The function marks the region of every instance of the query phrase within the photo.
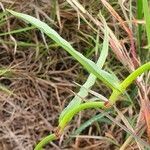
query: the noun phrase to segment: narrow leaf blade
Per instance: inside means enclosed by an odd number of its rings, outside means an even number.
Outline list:
[[[91,73],[95,75],[96,77],[102,81],[111,88],[114,89],[119,89],[118,86],[118,82],[114,79],[112,75],[105,71],[100,69],[94,62],[90,60],[85,57],[80,53],[75,50],[70,44],[69,42],[68,42],[59,35],[56,31],[51,28],[45,23],[31,16],[24,14],[16,12],[11,10],[6,10],[8,11],[15,16],[29,23],[30,23],[42,31],[51,38],[58,44],[62,47],[76,59]]]

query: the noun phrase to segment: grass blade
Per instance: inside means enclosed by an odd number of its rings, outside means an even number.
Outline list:
[[[10,74],[11,73],[11,69],[7,68],[8,69],[2,68],[0,68],[0,76],[6,76]]]
[[[88,95],[88,90],[85,89],[90,89],[94,84],[96,80],[96,76],[92,74],[90,74],[88,78],[81,88],[80,87],[80,91],[77,94],[72,100],[69,104],[61,113],[59,120],[60,121],[67,112],[72,108],[76,106],[80,105],[81,101],[82,101],[81,97],[84,98]],[[100,56],[98,60],[96,65],[100,67],[101,68],[102,68],[104,64],[108,54],[108,43],[109,41],[108,36],[108,32],[107,23],[106,25],[105,21],[103,21],[105,24],[105,35],[103,45]],[[96,42],[96,48],[97,46],[98,45],[99,45],[98,39]]]
[[[143,15],[143,7],[142,0],[137,0],[137,17],[138,19],[142,19]],[[142,38],[141,34],[142,36],[142,25],[140,24],[138,24],[138,45],[139,53],[141,53],[141,48]]]
[[[96,115],[82,124],[80,126],[73,134],[74,135],[79,135],[82,131],[93,123],[99,120],[105,116],[102,112],[101,114]]]
[[[32,27],[28,27],[21,29],[15,30],[10,32],[0,33],[0,37],[1,36],[12,34],[23,32],[34,29],[36,27],[30,26]]]
[[[144,14],[144,18],[146,22],[146,34],[147,32],[148,45],[150,45],[150,13],[148,5],[148,1],[146,0],[141,1],[143,2],[143,8]]]
[[[0,76],[5,76],[6,77],[10,75],[11,73],[11,69],[7,68],[6,69],[4,68],[0,68]],[[6,92],[6,93],[11,95],[12,94],[14,93],[8,89],[6,88],[8,87],[6,87],[0,83],[0,91],[2,91]]]
[[[15,16],[29,23],[30,23],[42,31],[51,38],[62,47],[76,59],[91,73],[95,75],[96,77],[102,81],[108,86],[113,89],[118,89],[118,81],[115,80],[112,75],[105,71],[100,69],[94,62],[90,60],[85,57],[80,53],[75,50],[70,44],[70,43],[65,40],[54,30],[48,26],[48,25],[41,21],[31,16],[24,14],[16,12],[11,10],[6,10],[8,11]]]

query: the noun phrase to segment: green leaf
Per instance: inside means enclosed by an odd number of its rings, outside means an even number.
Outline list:
[[[6,77],[10,75],[11,73],[11,69],[9,68],[0,68],[0,76],[5,76]],[[13,94],[13,92],[11,91],[5,86],[1,84],[0,85],[0,90],[6,92],[8,94]]]
[[[102,81],[108,86],[113,89],[119,89],[118,86],[118,82],[114,79],[112,75],[105,71],[100,69],[94,62],[90,60],[85,57],[80,53],[75,50],[70,44],[69,42],[68,42],[59,35],[56,31],[51,28],[45,23],[31,16],[24,14],[16,12],[11,10],[6,10],[8,11],[15,16],[29,23],[30,23],[42,31],[51,38],[62,47],[69,53],[85,67],[89,72],[93,74],[99,79]]]
[[[143,19],[143,5],[142,0],[137,0],[137,18],[139,19]],[[139,53],[141,53],[141,49],[142,39],[142,35],[141,37],[142,33],[142,25],[140,24],[138,24],[138,44],[137,42],[138,45]]]
[[[70,110],[74,107],[79,106],[82,101],[82,99],[86,98],[87,94],[88,96],[88,90],[86,89],[91,89],[91,88],[94,84],[96,80],[96,76],[92,74],[90,74],[88,78],[84,84],[82,86],[77,94],[71,101],[66,108],[62,111],[60,116],[59,119],[59,123],[60,121],[69,111]],[[102,49],[98,60],[96,65],[100,67],[101,68],[102,68],[106,60],[108,53],[108,46],[109,42],[108,29],[107,25],[103,17],[101,16],[103,19],[104,25],[105,27],[104,32],[105,36],[104,34],[104,40]],[[96,42],[96,46],[94,47],[98,48],[99,42],[99,36],[98,34]],[[100,52],[100,49],[99,50]]]
[[[77,135],[81,133],[82,131],[93,123],[99,120],[105,116],[102,112],[101,114],[96,115],[91,118],[82,124],[80,126],[73,134],[73,135]]]
[[[1,36],[12,34],[23,32],[36,28],[32,26],[31,27],[27,27],[25,28],[12,31],[8,32],[0,33],[0,37]]]
[[[146,29],[148,41],[148,45],[150,45],[150,10],[148,9],[150,9],[148,5],[148,1],[146,0],[141,1],[143,2],[143,8],[144,14],[144,18],[146,22]]]

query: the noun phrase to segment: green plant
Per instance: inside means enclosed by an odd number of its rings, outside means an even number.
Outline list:
[[[101,69],[92,61],[83,56],[82,54],[78,52],[65,40],[55,31],[46,24],[35,18],[25,14],[15,12],[11,10],[6,10],[8,11],[15,16],[31,24],[36,27],[42,31],[55,41],[57,44],[63,48],[69,53],[78,61],[80,62],[89,73],[91,73],[86,83],[81,87],[81,91],[80,92],[71,103],[68,108],[64,110],[61,115],[60,115],[58,128],[56,129],[55,133],[48,136],[43,139],[35,148],[35,150],[39,150],[49,142],[58,138],[63,131],[65,127],[71,120],[74,116],[74,115],[83,110],[93,108],[109,109],[117,100],[120,95],[124,93],[127,87],[139,76],[146,71],[150,70],[150,62],[147,63],[143,65],[134,71],[122,82],[119,81],[114,75],[107,72]],[[83,87],[90,89],[90,88],[94,83],[97,77],[99,79],[103,82],[109,87],[112,89],[112,93],[108,101],[102,101],[98,102],[93,101],[81,103],[81,99],[80,96],[85,98],[87,95],[87,91],[83,89],[85,88]],[[108,50],[108,32],[106,24],[104,23],[106,27],[105,28],[105,37],[103,45],[103,48]],[[105,56],[103,60],[101,56],[98,61],[97,64],[102,63],[101,67],[102,67],[105,61],[107,55],[107,51],[106,53],[101,53],[101,55]],[[93,81],[90,83],[91,79]]]
[[[10,75],[12,72],[12,70],[8,68],[0,68],[0,76],[6,76],[6,77]],[[11,91],[5,86],[0,83],[0,90],[6,92],[6,93],[11,95],[12,94],[14,93]]]
[[[148,1],[146,0],[142,0],[141,5],[142,5],[143,2],[143,7],[144,16],[146,23],[146,30],[148,42],[148,45],[150,45],[150,16],[149,18],[150,13],[148,5]],[[141,6],[141,7],[142,7],[142,6]]]

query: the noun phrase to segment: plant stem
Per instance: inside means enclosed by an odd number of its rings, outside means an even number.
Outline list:
[[[52,135],[47,136],[40,141],[36,146],[34,150],[42,150],[42,146],[43,147],[50,142],[56,139],[57,139],[57,138],[55,134],[50,134]]]
[[[109,99],[110,104],[114,104],[117,100],[118,96],[123,93],[130,84],[140,75],[144,72],[148,70],[150,70],[150,62],[149,62],[145,64],[140,67],[130,74],[119,86],[119,91],[115,89],[112,94]],[[74,108],[68,112],[60,122],[59,127],[60,127],[62,131],[68,122],[72,119],[74,115],[81,111],[85,109],[94,108],[105,108],[105,102],[87,102],[85,103],[84,103],[79,106]]]
[[[70,121],[73,117],[74,115],[83,110],[91,108],[104,108],[105,107],[104,103],[105,105],[105,102],[88,102],[84,103],[79,105],[79,106],[72,109],[65,115],[61,121],[60,120],[59,126],[61,129],[62,131],[65,127]]]
[[[140,75],[146,71],[150,70],[150,62],[149,62],[145,64],[140,67],[133,72],[118,86],[120,86],[119,90],[120,88],[120,91],[114,89],[112,94],[109,99],[109,101],[112,105],[113,104],[117,101],[118,96],[123,93],[130,84]]]
[[[145,64],[140,67],[130,74],[119,86],[120,87],[119,91],[117,90],[113,90],[113,92],[110,97],[109,99],[109,103],[112,104],[114,104],[117,100],[118,96],[123,93],[130,84],[140,75],[144,72],[148,70],[150,70],[150,62],[149,62]],[[105,102],[88,102],[81,104],[78,106],[70,110],[62,119],[59,124],[59,127],[61,131],[63,131],[66,125],[70,122],[74,115],[83,110],[91,108],[104,108],[102,109],[106,108]],[[57,139],[57,138],[55,134],[52,134],[46,137],[36,146],[34,150],[41,150],[43,146],[44,146],[51,141]]]
[[[142,0],[137,0],[137,17],[138,19],[142,19],[143,17],[143,11],[142,13],[143,9],[143,5]],[[138,24],[138,39],[137,37],[138,41],[138,48],[139,54],[141,54],[141,49],[142,35],[141,37],[142,33],[142,25],[140,24]],[[138,55],[140,56],[142,55]]]

